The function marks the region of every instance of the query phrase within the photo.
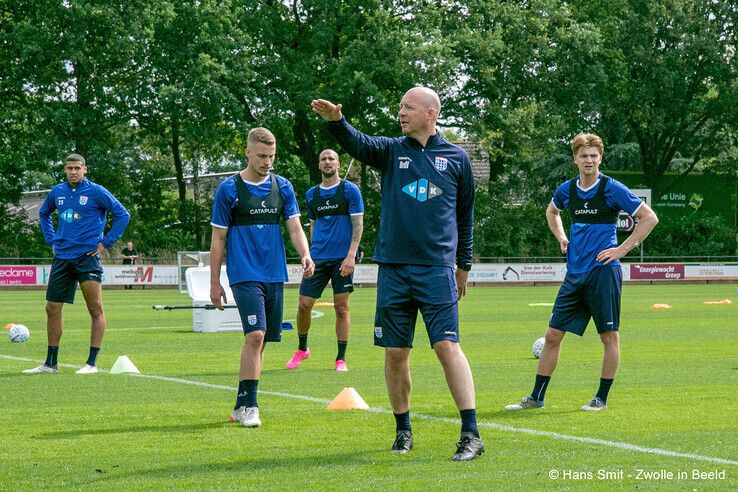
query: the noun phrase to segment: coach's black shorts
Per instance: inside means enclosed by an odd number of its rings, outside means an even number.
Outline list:
[[[374,330],[374,345],[384,347],[412,348],[418,311],[423,317],[431,348],[438,342],[444,340],[459,343],[458,293],[454,269],[450,266],[408,265],[380,264],[378,272],[377,303]]]
[[[340,269],[343,259],[336,260],[319,260],[315,262],[315,268],[313,276],[306,278],[303,277],[300,288],[300,295],[306,296],[316,299],[320,298],[330,279],[332,286],[334,295],[344,293],[349,293],[353,292],[353,273],[345,277],[340,275]]]
[[[47,287],[46,300],[52,302],[62,302],[72,304],[74,301],[77,285],[90,280],[98,282],[102,282],[103,269],[100,262],[100,258],[98,254],[88,256],[86,254],[75,259],[65,259],[53,258]]]

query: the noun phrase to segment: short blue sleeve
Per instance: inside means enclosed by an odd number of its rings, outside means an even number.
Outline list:
[[[349,215],[358,215],[364,213],[364,206],[362,197],[359,188],[353,183],[345,180],[345,196],[349,206]]]
[[[310,207],[310,203],[312,202],[314,194],[315,188],[316,187],[312,187],[307,191],[306,195],[307,211],[309,220],[314,222],[316,219],[315,215],[313,214],[312,207]]]
[[[642,204],[642,200],[636,196],[623,184],[613,178],[609,178],[605,191],[606,203],[612,208],[624,211],[630,215],[634,214]]]
[[[214,199],[211,217],[211,225],[218,227],[225,228],[229,227],[232,217],[232,211],[237,201],[237,191],[233,178],[229,178],[220,184],[216,191]]]
[[[279,187],[284,199],[283,218],[285,221],[294,216],[299,216],[300,213],[293,187],[291,183],[286,179],[281,177],[277,177],[279,185]]]
[[[564,210],[568,204],[569,198],[569,180],[559,185],[552,200],[553,205],[559,210]]]

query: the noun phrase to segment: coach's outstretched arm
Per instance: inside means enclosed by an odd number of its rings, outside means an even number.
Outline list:
[[[385,169],[389,156],[389,149],[392,143],[393,139],[381,136],[369,136],[359,131],[349,124],[342,112],[342,106],[323,99],[312,100],[311,106],[312,110],[327,122],[327,129],[347,153],[356,159],[378,169]]]
[[[311,107],[313,111],[327,121],[340,121],[343,117],[341,104],[334,104],[328,100],[320,99],[316,99],[311,102]]]

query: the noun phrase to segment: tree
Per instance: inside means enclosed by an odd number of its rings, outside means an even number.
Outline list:
[[[597,117],[594,122],[609,144],[636,141],[640,151],[640,163],[647,183],[657,194],[668,190],[670,183],[664,180],[664,173],[675,169],[678,158],[689,159],[689,164],[680,168],[684,175],[715,158],[736,142],[730,136],[738,125],[738,62],[736,58],[738,10],[734,2],[712,1],[670,0],[651,2],[646,0],[596,1],[572,1],[572,10],[581,22],[590,22],[597,28],[601,38],[601,57],[594,66],[582,66],[582,70],[593,70],[601,74],[601,81],[592,88],[592,98],[585,102],[586,110]]]
[[[65,154],[75,151],[84,155],[88,161],[90,177],[111,189],[126,189],[126,177],[117,173],[116,165],[127,149],[132,133],[128,125],[128,115],[118,107],[120,90],[130,74],[133,41],[145,18],[146,2],[136,0],[101,4],[78,1],[63,2],[15,0],[3,3],[0,13],[0,63],[3,67],[0,83],[0,116],[4,129],[0,143],[0,207],[17,202],[21,189],[55,185],[63,175],[61,162]]]
[[[178,225],[193,237],[194,247],[203,248],[207,237],[208,224],[198,186],[198,175],[206,170],[210,162],[237,161],[244,148],[242,137],[244,123],[255,121],[250,108],[254,100],[252,89],[254,79],[250,64],[251,42],[241,25],[247,21],[242,10],[231,1],[193,0],[189,1],[160,1],[155,4],[155,11],[147,34],[136,40],[139,49],[134,84],[123,101],[148,142],[156,147],[158,152],[170,154],[178,189]],[[189,197],[184,177],[187,172],[193,175],[194,194]]]
[[[456,35],[455,51],[465,72],[464,81],[450,107],[455,121],[473,138],[480,139],[490,158],[490,189],[508,194],[506,204],[523,202],[542,185],[541,181],[550,175],[552,160],[559,166],[562,160],[560,144],[574,129],[581,126],[581,115],[571,109],[587,92],[596,79],[595,75],[578,69],[595,59],[598,47],[598,37],[590,25],[577,23],[567,5],[558,0],[506,1],[497,0],[475,0],[466,2],[457,2],[452,13],[445,17],[444,31]]]
[[[56,170],[65,153],[75,151],[85,156],[90,163],[91,173],[105,176],[104,182],[112,187],[123,180],[116,178],[114,169],[119,151],[127,146],[128,114],[119,107],[120,92],[131,73],[135,37],[140,31],[147,3],[139,0],[98,4],[79,1],[61,2],[19,0],[10,4],[5,14],[8,21],[3,32],[8,50],[4,52],[3,60],[10,68],[8,78],[3,77],[3,88],[9,95],[10,102],[2,105],[12,110],[4,114],[15,124],[13,138],[21,137],[21,144],[28,145],[16,150],[23,162],[36,161],[35,170],[49,165]]]
[[[336,145],[326,132],[323,122],[310,111],[310,101],[316,98],[326,98],[343,104],[347,116],[356,127],[369,134],[399,135],[396,113],[399,100],[405,91],[418,84],[430,86],[443,93],[445,88],[454,86],[459,72],[456,59],[450,49],[451,42],[440,29],[446,9],[438,3],[388,0],[318,0],[309,2],[295,0],[291,1],[240,2],[247,20],[244,24],[255,43],[255,50],[250,55],[254,63],[255,88],[259,96],[258,122],[274,131],[278,141],[278,166],[283,152],[298,157],[309,174],[311,183],[319,182],[318,157],[322,150]],[[363,163],[356,163],[362,167],[359,185],[369,208],[376,194],[373,179]],[[368,209],[365,215],[365,242],[369,252],[379,218]],[[302,198],[306,190],[297,189],[298,196]],[[350,161],[344,158],[344,167]]]

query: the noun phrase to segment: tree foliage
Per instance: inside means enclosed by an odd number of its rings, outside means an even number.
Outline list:
[[[738,10],[733,2],[715,1],[669,0],[658,2],[630,0],[617,2],[605,1],[572,2],[579,19],[593,21],[601,35],[601,57],[596,65],[602,74],[600,82],[593,88],[595,104],[590,105],[590,110],[599,114],[596,125],[611,143],[637,142],[640,151],[641,165],[647,184],[657,193],[668,190],[670,183],[664,177],[680,157],[690,160],[683,172],[687,173],[713,159],[727,146],[736,145],[722,129],[735,127],[738,123],[738,61],[736,57]]]
[[[477,256],[557,255],[555,241],[551,241],[542,214],[557,184],[574,173],[567,141],[579,131],[595,131],[606,139],[605,168],[642,170],[655,195],[672,186],[663,173],[712,172],[736,179],[738,171],[738,64],[735,57],[738,10],[733,3],[720,1],[564,0],[126,0],[89,1],[7,0],[0,5],[0,216],[7,216],[7,205],[18,202],[21,190],[48,188],[62,179],[61,158],[73,150],[88,157],[89,177],[112,190],[134,216],[127,234],[142,250],[154,252],[207,248],[211,191],[198,177],[207,172],[234,171],[244,166],[245,135],[253,126],[268,126],[278,138],[277,172],[291,178],[302,205],[306,189],[321,179],[317,167],[319,151],[336,145],[310,110],[310,100],[319,97],[342,103],[346,115],[356,127],[368,134],[399,135],[396,114],[400,96],[418,83],[435,89],[444,101],[440,125],[446,131],[483,143],[492,170],[476,207]],[[366,205],[364,248],[371,253],[378,225],[378,183],[374,172],[354,162]],[[16,250],[7,227],[0,230],[3,252]],[[20,227],[28,241],[41,241],[35,233]]]

